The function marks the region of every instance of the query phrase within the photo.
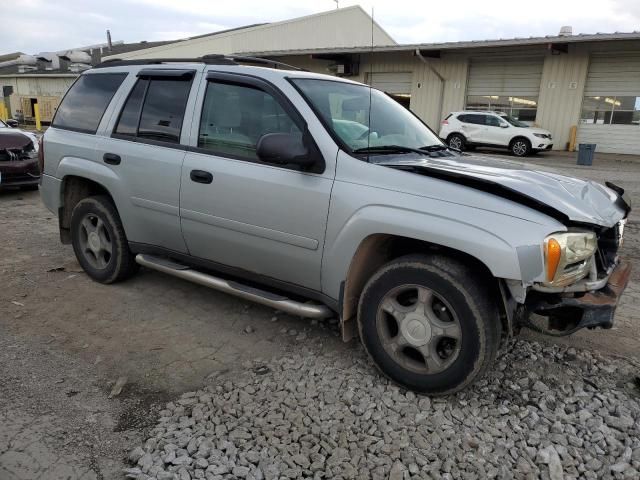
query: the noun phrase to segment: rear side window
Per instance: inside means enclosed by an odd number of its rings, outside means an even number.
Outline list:
[[[106,109],[115,93],[126,77],[127,73],[82,74],[66,94],[56,113],[52,123],[53,127],[87,133],[95,133]]]
[[[146,139],[170,143],[179,143],[186,105],[189,95],[192,82],[181,79],[155,78],[151,77],[138,80],[124,106],[114,132],[118,137],[134,137],[140,139]]]
[[[485,125],[485,117],[487,116],[480,114],[468,114],[464,115],[464,120],[460,120],[466,123],[476,124],[481,125]]]

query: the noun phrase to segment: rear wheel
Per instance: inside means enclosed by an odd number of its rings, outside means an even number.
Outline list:
[[[109,197],[105,196],[96,196],[83,199],[73,209],[71,220],[71,229],[72,243],[77,259],[87,274],[93,279],[101,283],[109,284],[128,278],[136,272],[138,268],[133,254],[129,249],[125,233],[117,211]]]
[[[528,139],[522,138],[515,138],[510,144],[510,150],[512,154],[519,157],[523,157],[527,155],[531,152],[531,144]]]
[[[447,140],[448,146],[455,149],[462,151],[465,150],[466,146],[466,140],[464,136],[460,134],[455,133],[455,134],[450,135]]]
[[[393,261],[383,267],[370,279],[361,295],[358,320],[361,338],[367,352],[383,374],[405,387],[422,393],[445,394],[460,390],[482,375],[495,359],[499,344],[501,325],[497,309],[487,283],[468,267],[448,257],[434,257],[411,255]]]

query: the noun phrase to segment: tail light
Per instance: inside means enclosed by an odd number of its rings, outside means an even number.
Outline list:
[[[38,153],[38,166],[41,176],[44,170],[44,147],[43,136],[41,136],[38,141],[39,146]]]
[[[447,119],[443,119],[445,120],[442,120],[441,124],[444,125],[448,125],[449,123]]]

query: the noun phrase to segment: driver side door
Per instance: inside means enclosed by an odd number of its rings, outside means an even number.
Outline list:
[[[493,115],[485,115],[486,123],[486,142],[492,145],[507,146],[509,143],[509,128],[502,127],[507,123]]]
[[[197,132],[197,147],[191,147],[183,163],[180,197],[180,214],[183,234],[190,254],[232,269],[241,276],[265,277],[319,291],[321,262],[330,195],[334,177],[334,170],[326,168],[320,173],[301,171],[284,166],[264,163],[256,155],[256,144],[263,135],[270,133],[299,133],[305,131],[305,121],[279,90],[261,79],[238,74],[210,72],[197,104],[202,106],[199,122],[193,122]]]

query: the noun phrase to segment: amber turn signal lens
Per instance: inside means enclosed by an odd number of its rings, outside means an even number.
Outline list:
[[[547,281],[551,282],[554,278],[561,258],[561,247],[558,241],[552,238],[547,241],[546,248],[546,267]]]

